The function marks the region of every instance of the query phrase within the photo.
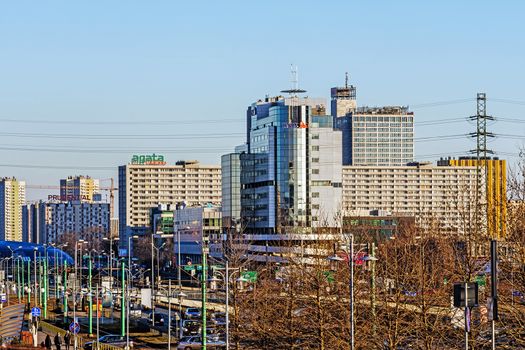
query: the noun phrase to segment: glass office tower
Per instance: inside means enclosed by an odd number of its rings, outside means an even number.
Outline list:
[[[253,234],[272,234],[286,232],[288,228],[322,226],[320,211],[326,218],[334,216],[332,212],[339,205],[332,203],[341,199],[341,132],[333,129],[333,118],[326,115],[324,100],[293,96],[288,98],[277,96],[258,101],[250,106],[247,113],[247,146],[248,152],[240,154],[241,172],[240,176],[241,188],[241,215],[245,232]],[[318,179],[323,166],[330,168],[323,179]],[[324,186],[324,191],[317,189]],[[327,156],[329,161],[323,162]]]

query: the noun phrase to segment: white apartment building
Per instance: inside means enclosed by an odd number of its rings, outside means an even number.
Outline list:
[[[210,203],[221,205],[221,166],[209,166],[201,165],[196,161],[181,161],[173,165],[166,165],[164,161],[153,160],[147,164],[128,164],[119,167],[119,232],[121,248],[126,248],[127,238],[130,234],[145,234],[151,226],[151,209],[158,207],[158,203],[175,205],[184,201],[188,207],[202,205]]]
[[[23,241],[22,212],[22,207],[25,203],[25,182],[16,180],[16,178],[0,178],[0,240],[15,241]]]
[[[372,210],[386,210],[396,215],[411,215],[416,216],[416,221],[424,227],[436,226],[442,229],[454,232],[463,232],[466,226],[475,215],[476,166],[436,166],[429,163],[416,163],[406,166],[343,166],[343,210],[345,215],[357,215]]]

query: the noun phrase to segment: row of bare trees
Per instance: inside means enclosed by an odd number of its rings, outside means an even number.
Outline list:
[[[358,254],[354,260],[354,297],[355,349],[451,349],[464,347],[464,310],[452,307],[453,284],[468,281],[477,281],[479,286],[479,305],[471,310],[469,341],[471,349],[490,349],[490,292],[489,255],[478,252],[489,252],[490,239],[474,226],[467,226],[466,234],[445,234],[431,227],[423,229],[414,225],[398,226],[393,239],[378,240],[375,235],[366,235],[366,228],[355,227],[352,231],[356,240],[356,251],[363,249],[366,255],[372,255],[371,244],[375,244],[374,259],[364,259]],[[336,262],[328,260],[333,243],[319,241],[308,248],[313,249],[307,264],[300,256],[289,254],[285,264],[267,263],[243,268],[258,270],[258,282],[231,289],[234,311],[232,319],[231,335],[236,349],[350,349],[351,312],[350,287],[350,265],[348,259]],[[507,237],[499,242],[498,285],[500,319],[496,323],[498,349],[525,349],[525,163],[520,163],[510,176],[508,184],[509,195]],[[343,240],[349,239],[345,232]]]

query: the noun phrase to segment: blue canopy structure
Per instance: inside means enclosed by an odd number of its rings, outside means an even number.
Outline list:
[[[21,258],[25,261],[31,261],[34,259],[36,250],[37,259],[45,259],[46,251],[49,264],[55,264],[54,258],[56,257],[60,265],[65,261],[70,265],[74,264],[74,260],[70,255],[59,249],[49,245],[47,246],[40,244],[12,241],[0,241],[0,258],[5,258],[13,256]]]

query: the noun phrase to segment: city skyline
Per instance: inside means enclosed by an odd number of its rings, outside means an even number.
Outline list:
[[[219,165],[221,156],[243,141],[245,106],[267,94],[274,96],[290,86],[290,63],[299,66],[299,85],[312,97],[330,98],[330,87],[343,86],[346,72],[357,89],[357,106],[408,105],[415,114],[415,160],[436,161],[442,155],[459,156],[474,148],[476,142],[460,135],[473,132],[475,125],[465,119],[474,114],[476,92],[486,92],[488,113],[502,119],[489,127],[492,132],[502,135],[522,135],[525,127],[519,117],[525,107],[519,88],[525,76],[521,68],[525,50],[518,44],[523,27],[519,14],[524,5],[514,0],[503,5],[486,2],[476,7],[451,1],[433,5],[406,1],[401,3],[313,5],[282,4],[267,2],[263,5],[231,2],[228,11],[220,11],[223,5],[213,4],[197,9],[196,5],[161,2],[154,7],[132,2],[125,7],[100,2],[84,5],[55,2],[50,5],[5,4],[1,16],[0,29],[5,35],[1,43],[0,68],[4,83],[0,89],[0,132],[2,137],[0,171],[1,176],[15,176],[29,184],[54,185],[64,176],[82,174],[98,178],[117,178],[117,166],[129,163],[132,155],[145,151],[164,154],[168,163],[196,158],[202,164]],[[515,137],[500,136],[489,145],[512,165],[522,140]],[[47,193],[31,190],[26,194],[30,200],[46,197]],[[99,139],[104,135],[114,135],[113,139]],[[292,13],[302,20],[290,21]],[[253,21],[258,15],[266,21]]]

